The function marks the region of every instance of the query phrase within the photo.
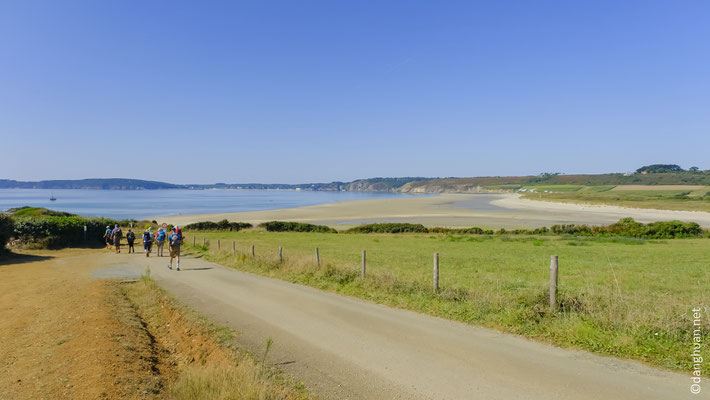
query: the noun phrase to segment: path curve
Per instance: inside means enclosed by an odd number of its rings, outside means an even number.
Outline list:
[[[238,271],[198,259],[183,259],[183,272],[167,270],[166,258],[146,258],[139,255],[108,255],[100,258],[108,276],[123,271],[139,274],[149,267],[154,278],[182,302],[220,323],[240,331],[240,343],[261,352],[265,338],[273,337],[275,346],[269,361],[282,367],[286,373],[301,377],[319,397],[334,399],[467,399],[592,400],[676,399],[687,397],[689,379],[683,375],[660,371],[636,363],[591,355],[585,352],[565,350],[502,333],[403,310],[395,309],[294,284]]]

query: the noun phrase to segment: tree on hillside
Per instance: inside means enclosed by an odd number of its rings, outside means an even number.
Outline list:
[[[653,165],[644,166],[636,170],[637,173],[645,174],[652,173],[672,173],[681,172],[685,171],[678,165],[674,164],[651,164]]]
[[[698,172],[699,170],[699,168],[697,166],[693,166],[689,168],[689,171],[692,172]]]

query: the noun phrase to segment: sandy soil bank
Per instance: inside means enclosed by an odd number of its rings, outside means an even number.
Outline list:
[[[439,196],[390,199],[358,200],[287,209],[249,212],[188,215],[159,217],[155,220],[181,225],[201,221],[218,221],[224,219],[255,224],[272,220],[280,220],[332,225],[354,225],[376,222],[404,222],[419,223],[429,226],[472,226],[512,228],[519,227],[538,227],[559,224],[581,223],[598,225],[613,223],[624,217],[632,217],[642,222],[678,219],[684,221],[695,221],[705,227],[710,227],[710,213],[698,212],[624,208],[611,206],[587,206],[520,199],[517,195],[505,194],[443,194]]]
[[[616,220],[626,217],[631,217],[642,222],[677,220],[691,222],[696,222],[706,228],[710,227],[710,213],[698,211],[684,211],[649,209],[631,208],[607,205],[593,205],[550,202],[527,199],[523,199],[517,196],[511,196],[491,202],[500,207],[516,210],[522,213],[529,211],[563,213],[574,213],[580,216],[581,220],[589,216],[596,216],[599,218],[611,218]]]

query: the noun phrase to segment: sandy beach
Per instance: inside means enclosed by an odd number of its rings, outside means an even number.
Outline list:
[[[556,224],[609,224],[629,216],[641,222],[649,222],[669,220],[694,221],[706,228],[710,228],[710,213],[705,212],[640,209],[611,206],[581,205],[521,199],[517,194],[442,194],[434,196],[391,199],[357,200],[286,209],[264,211],[187,215],[156,217],[158,221],[181,225],[201,221],[217,221],[225,219],[255,224],[273,220],[293,221],[342,227],[377,222],[404,222],[419,223],[429,226],[461,227],[468,226],[515,228],[548,226]]]

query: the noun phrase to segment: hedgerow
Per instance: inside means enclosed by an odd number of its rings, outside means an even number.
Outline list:
[[[261,223],[259,226],[264,228],[268,231],[273,232],[309,232],[332,233],[337,233],[337,230],[323,225],[317,225],[295,222],[273,221]]]
[[[43,216],[13,217],[13,237],[24,242],[39,242],[43,244],[41,247],[53,248],[84,244],[99,243],[103,241],[102,237],[106,226],[114,226],[118,221],[112,219],[98,218],[88,218],[77,216],[64,216],[42,215]],[[86,234],[87,242],[84,241],[84,225],[87,229]]]
[[[349,229],[344,232],[348,233],[420,233],[428,233],[429,229],[420,224],[402,223],[377,223],[373,224],[361,225]]]
[[[184,230],[221,230],[238,231],[242,229],[252,228],[254,226],[250,223],[236,222],[230,222],[225,219],[218,222],[205,221],[189,224],[184,226]]]

